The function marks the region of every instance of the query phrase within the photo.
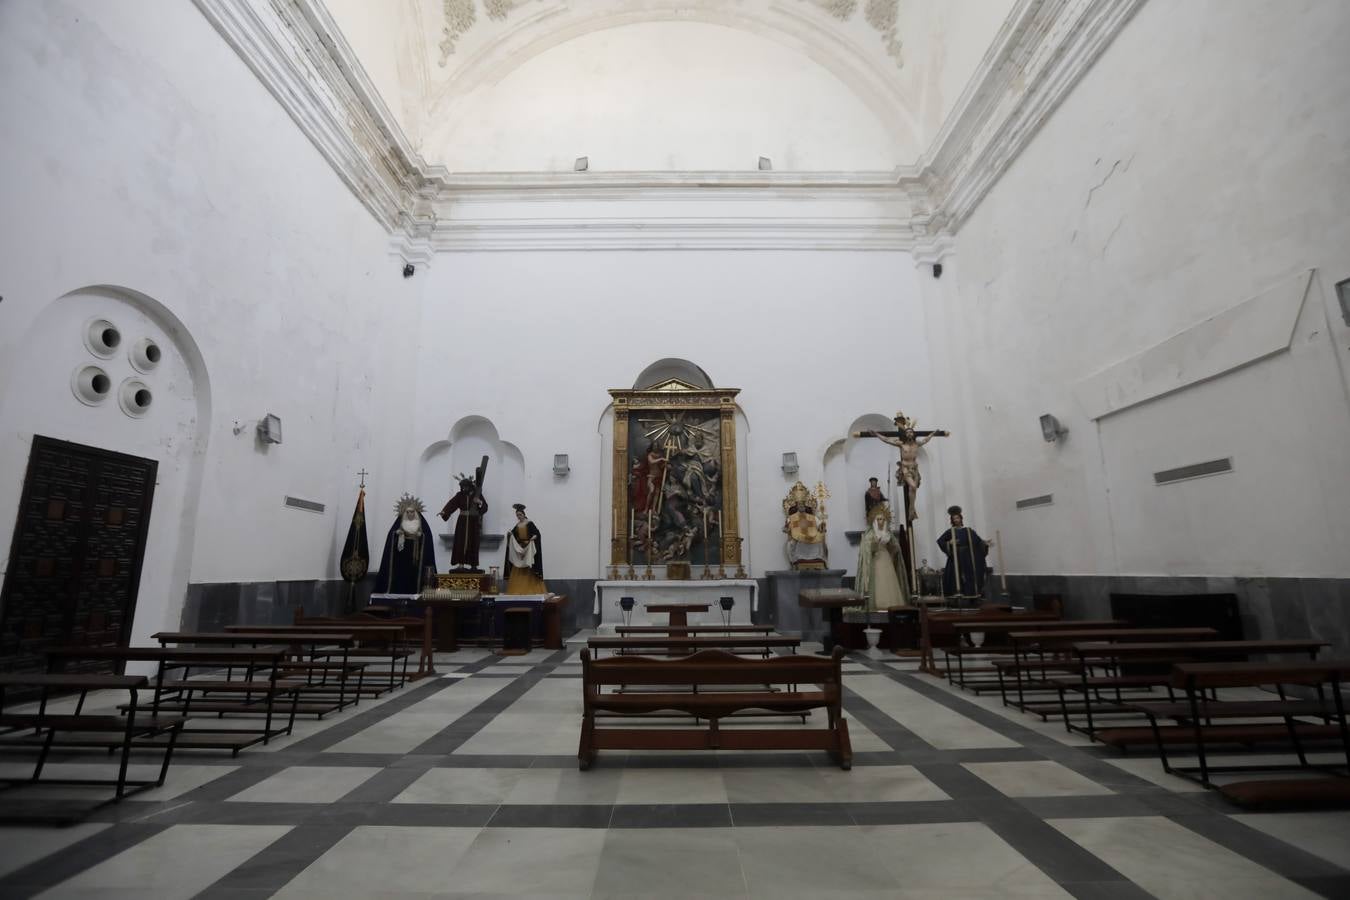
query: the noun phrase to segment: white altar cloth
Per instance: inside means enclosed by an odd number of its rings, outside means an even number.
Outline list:
[[[667,624],[667,615],[646,612],[645,604],[709,604],[710,608],[706,613],[689,613],[689,624],[719,624],[723,622],[719,601],[724,596],[733,596],[732,623],[749,625],[758,606],[757,581],[753,579],[717,579],[711,580],[691,579],[687,580],[605,580],[596,582],[594,590],[594,612],[601,617],[601,629],[623,622],[618,598],[630,596],[636,599],[631,619],[632,624]]]

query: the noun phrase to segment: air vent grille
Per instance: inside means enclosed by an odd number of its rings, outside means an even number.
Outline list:
[[[1053,505],[1053,494],[1048,494],[1035,497],[1027,498],[1016,501],[1016,509],[1021,510]]]
[[[1161,485],[1226,473],[1233,470],[1231,458],[1223,458],[1156,472],[1153,475],[1156,484]]]
[[[321,514],[325,512],[326,508],[325,504],[318,502],[290,496],[284,497],[284,504],[286,507],[308,511]]]

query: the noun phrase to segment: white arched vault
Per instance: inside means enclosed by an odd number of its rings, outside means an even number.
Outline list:
[[[493,22],[483,19],[458,38],[456,52],[439,67],[436,52],[425,52],[414,76],[403,66],[401,104],[408,130],[425,159],[456,171],[537,171],[570,167],[575,156],[591,155],[593,171],[753,168],[752,147],[774,158],[775,170],[887,171],[915,161],[922,150],[918,99],[898,76],[897,63],[866,28],[844,27],[812,4],[699,0],[615,0],[602,3],[525,3]],[[426,30],[438,18],[424,11],[418,26]],[[790,103],[792,109],[767,108],[777,102]],[[720,162],[728,154],[737,164]]]
[[[483,456],[488,456],[489,463],[483,494],[490,507],[484,522],[484,533],[503,534],[514,519],[511,504],[522,501],[525,480],[523,454],[515,444],[501,438],[494,423],[482,415],[468,415],[456,421],[445,439],[433,442],[421,452],[418,462],[417,487],[434,530],[445,532],[447,528],[435,515],[453,494],[457,476],[462,473],[472,477]],[[442,570],[449,566],[441,562]]]

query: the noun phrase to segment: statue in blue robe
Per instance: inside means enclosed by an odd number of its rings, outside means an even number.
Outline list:
[[[943,576],[943,591],[946,596],[971,598],[982,597],[984,593],[988,544],[971,528],[964,525],[961,507],[953,506],[948,509],[951,526],[936,542],[947,558]]]
[[[423,516],[424,508],[421,502],[410,494],[404,494],[396,506],[398,517],[389,530],[384,545],[374,593],[397,594],[415,594],[421,592],[426,569],[435,571],[436,566],[433,534],[427,521]]]

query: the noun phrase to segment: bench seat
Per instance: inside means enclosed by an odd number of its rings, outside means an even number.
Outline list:
[[[1093,737],[1108,745],[1118,747],[1153,743],[1157,740],[1169,745],[1194,745],[1197,735],[1196,727],[1189,725],[1158,726],[1156,738],[1151,726],[1137,726],[1102,728],[1095,729]],[[1203,725],[1198,728],[1200,738],[1206,743],[1235,743],[1246,744],[1275,742],[1287,745],[1290,741],[1290,730],[1285,724],[1230,724],[1226,725]],[[1300,740],[1339,740],[1341,734],[1338,726],[1296,722],[1293,727]]]
[[[1217,791],[1228,800],[1243,808],[1269,811],[1299,809],[1330,809],[1350,807],[1350,777],[1327,777],[1323,778],[1274,779],[1233,782],[1216,786]]]

